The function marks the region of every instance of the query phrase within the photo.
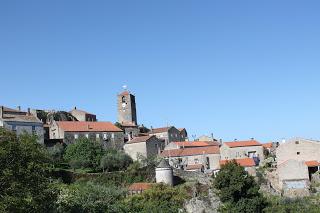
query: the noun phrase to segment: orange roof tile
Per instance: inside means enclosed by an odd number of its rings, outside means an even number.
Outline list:
[[[94,122],[74,121],[58,121],[57,124],[60,128],[67,132],[122,132],[122,130],[114,125],[110,122]]]
[[[131,94],[127,91],[123,91],[123,92],[118,95],[127,95]]]
[[[202,169],[203,165],[201,164],[195,164],[193,165],[187,165],[186,170],[191,170]]]
[[[133,183],[133,184],[129,186],[128,190],[131,191],[141,191],[146,190],[152,187],[153,183],[145,183],[139,182],[141,183]]]
[[[199,141],[184,141],[182,142],[172,142],[175,143],[177,146],[182,147],[197,147],[214,146],[218,146],[220,145],[216,142]]]
[[[134,143],[146,142],[147,141],[152,137],[156,137],[154,136],[139,136],[141,137],[136,137],[131,140],[127,142],[127,144]]]
[[[255,140],[252,140],[248,141],[242,141],[228,142],[224,142],[224,144],[225,144],[231,148],[238,147],[254,146],[261,146],[262,144]]]
[[[247,167],[251,167],[256,165],[253,159],[251,158],[246,158],[242,159],[234,159],[240,166]],[[220,165],[224,165],[229,162],[233,160],[220,160]]]
[[[265,148],[272,148],[273,144],[272,142],[270,143],[265,143],[261,145]]]
[[[164,150],[161,154],[161,156],[166,157],[171,157],[188,156],[196,155],[209,154],[219,154],[220,152],[220,150],[218,146],[208,146],[206,147],[199,147],[182,149]]]
[[[318,161],[314,160],[312,161],[305,161],[305,164],[309,167],[315,167],[320,165],[320,163]]]

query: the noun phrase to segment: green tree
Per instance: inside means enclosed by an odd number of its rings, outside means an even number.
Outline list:
[[[48,152],[50,157],[55,166],[56,165],[60,163],[62,163],[63,157],[63,156],[65,149],[64,145],[60,143],[58,143],[52,147],[48,148]]]
[[[113,186],[107,186],[93,183],[89,181],[90,182],[79,182],[74,184],[68,185],[62,185],[60,193],[58,197],[57,206],[57,211],[64,213],[72,212],[76,213],[93,212],[121,212],[121,204],[120,200],[124,198],[126,194],[126,190]]]
[[[38,145],[36,136],[24,134],[18,137],[13,133],[0,128],[0,206],[0,210],[6,212],[49,212],[53,209],[53,205],[55,200],[55,191],[51,186],[49,177],[47,177],[50,159],[49,159],[46,150],[39,143]]]
[[[69,164],[72,168],[90,168],[94,170],[98,170],[99,169],[100,161],[103,155],[104,155],[104,151],[102,145],[99,143],[95,141],[90,141],[89,139],[85,138],[81,138],[77,140],[76,141],[76,142],[67,146],[65,151],[64,158]]]
[[[152,188],[145,191],[141,194],[138,194],[130,197],[124,201],[125,212],[130,212],[132,213],[137,212],[150,213],[148,212],[159,213],[164,213],[162,212],[170,213],[174,213],[179,212],[179,209],[182,209],[184,201],[188,198],[186,191],[183,187],[172,187],[162,184],[155,184]]]
[[[221,211],[232,212],[250,212],[254,213],[261,212],[266,205],[266,204],[262,196],[259,192],[259,188],[254,179],[254,178],[245,171],[244,168],[239,165],[234,161],[232,161],[222,166],[221,169],[217,175],[214,180],[214,187],[219,190],[217,191],[221,201],[225,204]]]
[[[101,159],[100,166],[103,170],[104,171],[117,171],[126,169],[133,161],[130,156],[122,152],[117,151],[115,150],[111,150],[113,151],[108,151]]]

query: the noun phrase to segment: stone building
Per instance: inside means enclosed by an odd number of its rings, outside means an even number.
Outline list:
[[[242,159],[235,159],[236,163],[238,163],[240,166],[244,167],[245,171],[247,171],[249,175],[256,176],[256,165],[255,161],[251,158],[244,158]],[[225,163],[232,161],[230,160],[221,160],[220,162],[220,166],[227,164]]]
[[[178,129],[173,126],[169,126],[171,127],[153,128],[151,128],[151,130],[149,133],[149,135],[154,135],[158,138],[162,140],[164,140],[166,146],[167,145],[171,142],[182,141],[186,140],[184,139],[186,138],[181,139],[180,132]]]
[[[137,160],[140,155],[144,157],[149,157],[158,155],[163,150],[164,146],[163,142],[156,137],[154,136],[142,136],[140,137],[136,137],[124,144],[124,150],[133,160]]]
[[[101,143],[105,148],[109,148],[122,149],[124,141],[123,131],[114,125],[110,122],[92,122],[70,121],[54,121],[50,127],[50,139],[59,139],[66,144],[74,143],[78,139],[82,137],[87,138],[93,141],[97,141]]]
[[[289,159],[279,164],[277,168],[277,171],[279,179],[279,185],[284,195],[290,197],[305,196],[309,195],[309,189],[310,185],[308,168],[307,164],[303,161],[298,160],[294,159]]]
[[[160,163],[158,165],[155,170],[156,178],[156,183],[162,183],[166,184],[170,186],[173,186],[173,170],[167,161],[168,160],[162,159]]]
[[[36,117],[31,114],[30,109],[26,112],[21,111],[20,107],[17,109],[13,109],[2,106],[0,106],[0,127],[2,127],[8,130],[10,130],[14,132],[18,135],[19,135],[25,132],[29,134],[33,134],[37,135],[38,139],[38,142],[42,144],[44,143],[44,136],[43,123]]]
[[[180,141],[187,141],[188,139],[188,134],[186,129],[184,128],[178,128],[178,129],[180,132]]]
[[[117,95],[117,104],[118,118],[118,122],[121,127],[124,131],[125,135],[125,141],[128,141],[135,137],[139,136],[139,129],[137,120],[136,105],[135,96],[128,91],[126,90],[121,93]]]
[[[171,150],[175,149],[190,148],[200,147],[213,146],[219,146],[219,143],[211,141],[183,141],[181,142],[172,142],[168,144],[165,148],[165,150]]]
[[[247,158],[253,158],[256,162],[258,164],[264,160],[264,155],[263,148],[262,144],[255,140],[251,140],[247,141],[242,141],[228,142],[224,142],[220,149],[221,155],[221,159],[224,160],[238,159]]]
[[[131,184],[128,188],[128,195],[131,195],[140,194],[146,190],[151,188],[154,184],[155,183],[138,182],[140,183],[135,183]]]
[[[220,162],[220,153],[219,146],[203,146],[205,147],[200,147],[184,148],[164,150],[161,154],[160,156],[161,156],[169,160],[170,165],[174,167],[175,168],[182,169],[186,170],[186,169],[191,167],[194,168],[195,166],[202,167],[203,165],[204,170],[214,171],[219,169],[220,167],[219,160]]]
[[[97,121],[96,117],[97,116],[91,113],[85,112],[87,111],[80,110],[75,107],[74,108],[74,109],[70,111],[70,114],[75,117],[78,121],[93,121],[91,122]]]
[[[306,139],[300,138],[293,138],[284,143],[280,143],[280,144],[276,150],[276,155],[277,163],[278,165],[286,161],[291,159],[303,161],[316,161],[320,162],[320,141]]]

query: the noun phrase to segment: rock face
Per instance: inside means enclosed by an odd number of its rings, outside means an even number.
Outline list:
[[[217,213],[218,211],[218,209],[221,203],[218,197],[209,189],[208,197],[195,197],[188,201],[185,205],[185,209],[187,213]]]

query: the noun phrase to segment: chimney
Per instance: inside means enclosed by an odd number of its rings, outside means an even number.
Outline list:
[[[75,110],[78,108],[75,106],[74,109]]]
[[[237,139],[234,139],[234,141],[237,141]]]
[[[4,111],[4,107],[2,105],[0,108],[0,118],[3,118]]]
[[[17,106],[17,110],[20,111],[21,111],[21,106]]]
[[[31,113],[31,112],[29,107],[27,112],[30,117]]]
[[[254,139],[252,136],[251,140],[253,141]]]

